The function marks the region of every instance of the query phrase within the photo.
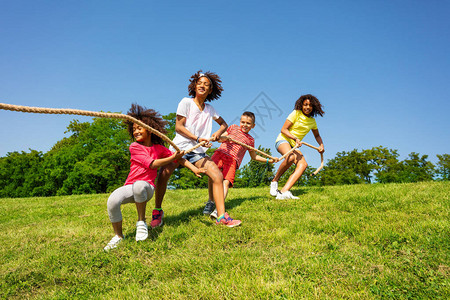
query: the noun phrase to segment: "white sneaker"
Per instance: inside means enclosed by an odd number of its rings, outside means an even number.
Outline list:
[[[136,224],[136,241],[142,241],[147,239],[148,235],[148,227],[145,221],[138,221]]]
[[[119,243],[124,239],[118,236],[116,234],[104,248],[104,251],[108,251],[117,247]]]
[[[270,195],[275,197],[276,195],[277,197],[278,191],[278,182],[276,181],[272,181],[270,185]]]
[[[276,197],[276,199],[280,200],[287,199],[298,199],[300,198],[295,196],[289,191],[287,191],[283,193],[280,192]]]
[[[290,194],[289,195],[290,199],[301,199],[299,197],[295,196],[289,191],[286,192]]]
[[[214,221],[216,221],[217,217],[218,219],[217,213],[217,209],[216,209],[210,214],[210,218]]]

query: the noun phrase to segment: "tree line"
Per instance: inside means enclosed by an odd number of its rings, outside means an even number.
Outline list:
[[[65,131],[71,135],[59,141],[46,153],[30,149],[29,152],[11,152],[0,158],[0,197],[28,197],[111,192],[123,184],[128,174],[130,165],[129,145],[131,141],[125,126],[121,120],[100,118],[94,118],[92,123],[72,120]],[[315,176],[309,176],[315,169],[309,166],[302,177],[295,185],[300,186],[317,186],[368,183],[393,183],[441,180],[449,180],[450,166],[450,154],[437,155],[438,161],[436,166],[428,160],[428,156],[413,152],[404,160],[400,162],[398,151],[379,146],[371,149],[339,152],[325,164],[323,169]],[[238,169],[234,187],[249,187],[268,186],[276,171],[274,166],[251,161]],[[207,177],[198,178],[186,168],[177,168],[169,182],[169,188],[207,188]],[[175,112],[162,117],[169,122],[167,128],[169,138],[173,140],[175,129]],[[293,170],[289,170],[279,181],[282,186]],[[269,149],[259,146],[259,150],[271,154]],[[211,156],[215,148],[210,148],[207,153]]]

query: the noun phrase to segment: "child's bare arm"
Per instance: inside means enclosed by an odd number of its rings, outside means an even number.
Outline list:
[[[314,135],[316,140],[320,146],[319,147],[319,153],[323,153],[325,151],[324,148],[323,142],[318,130],[319,129],[312,129],[312,131]]]
[[[249,153],[251,157],[251,159],[259,162],[266,163],[266,162],[273,163],[278,162],[275,160],[270,158],[270,159],[265,158],[257,154],[256,151],[252,150],[249,150]]]
[[[301,146],[301,142],[299,138],[290,133],[289,129],[292,125],[294,123],[290,122],[292,121],[286,120],[282,127],[281,132],[283,134],[287,137],[295,141],[300,146]]]
[[[218,141],[219,137],[227,130],[228,126],[227,124],[222,117],[219,117],[219,118],[215,120],[220,126],[220,127],[216,132],[212,134],[211,139],[213,141]]]
[[[150,168],[151,168],[155,169],[165,165],[175,160],[179,160],[183,158],[181,157],[185,154],[184,151],[180,151],[182,152],[176,152],[174,153],[170,156],[165,158],[157,159],[153,160],[151,164],[150,163]]]
[[[207,171],[206,170],[205,168],[198,168],[194,165],[185,159],[181,158],[179,161],[182,166],[186,167],[192,171],[197,177],[201,178],[201,174],[203,174]]]
[[[228,132],[225,132],[219,137],[218,142],[222,143],[226,141],[227,139],[228,141]]]
[[[177,115],[176,118],[175,131],[185,137],[193,140],[197,140],[199,138],[196,136],[188,130],[185,126],[186,121],[186,117],[179,115]]]

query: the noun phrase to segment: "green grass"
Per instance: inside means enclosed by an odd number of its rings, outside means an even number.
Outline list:
[[[122,298],[133,299],[326,299],[345,298],[448,299],[450,295],[450,218],[449,183],[430,182],[413,184],[363,185],[294,189],[293,193],[300,196],[300,200],[276,200],[268,195],[268,188],[231,189],[226,205],[230,215],[243,221],[242,227],[232,229],[214,225],[209,219],[201,214],[207,194],[206,190],[167,191],[163,206],[165,210],[165,226],[151,231],[148,241],[136,243],[134,239],[136,215],[134,204],[123,205],[125,240],[113,251],[106,253],[101,250],[113,235],[106,210],[107,195],[92,195],[38,198],[0,199],[0,297],[12,299],[32,298],[37,299],[91,298],[100,299]],[[151,213],[152,205],[146,210]]]

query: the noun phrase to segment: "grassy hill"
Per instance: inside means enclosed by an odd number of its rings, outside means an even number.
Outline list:
[[[300,200],[276,200],[268,195],[268,188],[231,189],[226,205],[230,215],[243,221],[242,227],[230,228],[219,227],[200,213],[208,196],[206,190],[167,191],[163,207],[165,211],[164,226],[151,231],[148,241],[136,243],[134,239],[136,216],[135,206],[131,204],[123,206],[125,240],[118,248],[106,254],[102,249],[113,235],[106,210],[107,195],[86,195],[40,198],[0,199],[0,297],[14,299],[84,298],[107,299],[115,298],[156,299],[250,299],[347,298],[415,298],[446,299],[450,298],[450,183],[439,182],[411,184],[363,185],[294,189]],[[151,215],[152,203],[146,211]]]

